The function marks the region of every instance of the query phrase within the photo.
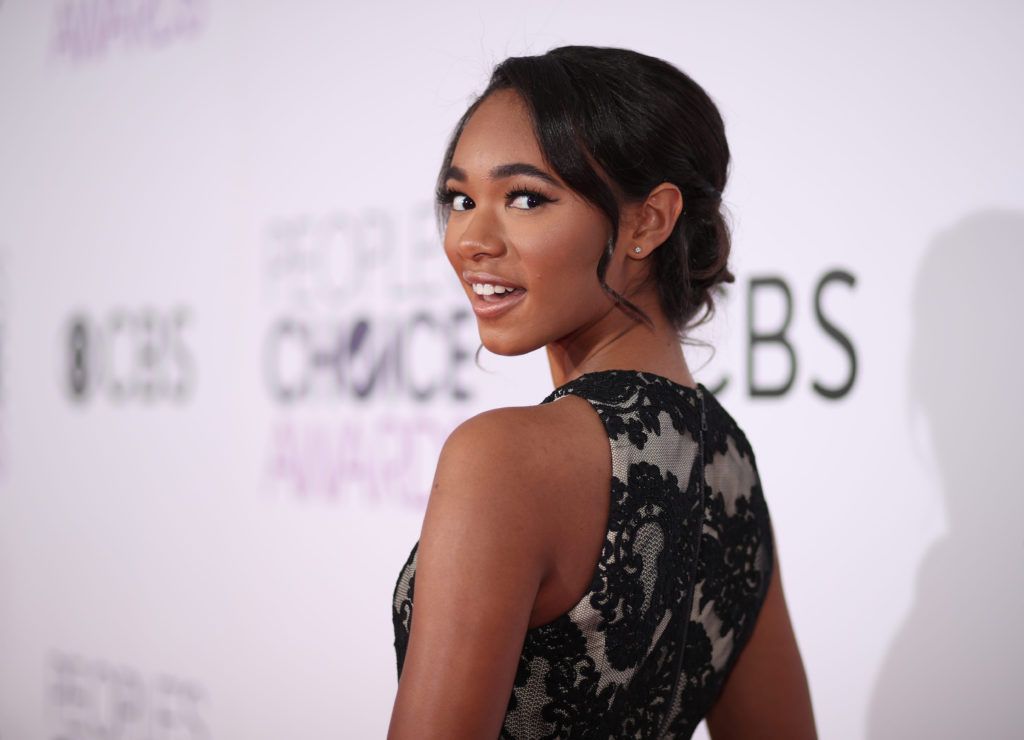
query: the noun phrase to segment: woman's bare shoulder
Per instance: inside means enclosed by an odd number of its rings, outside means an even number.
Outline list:
[[[517,532],[518,559],[534,562],[541,570],[540,585],[531,610],[529,627],[546,623],[577,602],[588,587],[605,538],[608,521],[611,467],[610,447],[604,425],[587,400],[569,394],[552,403],[529,407],[503,407],[484,412],[464,421],[446,441],[432,495],[466,498],[462,510],[483,510]],[[448,489],[448,494],[441,494],[438,486]],[[464,527],[476,526],[466,520]]]
[[[442,449],[441,457],[464,466],[484,466],[515,478],[518,483],[544,495],[551,490],[560,490],[609,458],[609,447],[603,424],[585,399],[567,394],[551,403],[528,406],[510,406],[496,408],[479,413],[465,420],[450,433]]]

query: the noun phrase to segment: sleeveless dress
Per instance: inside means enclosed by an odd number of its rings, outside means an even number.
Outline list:
[[[765,596],[772,569],[773,547],[770,519],[751,446],[737,423],[700,382],[695,389],[645,371],[607,370],[586,373],[553,390],[541,404],[572,394],[585,398],[602,420],[610,442],[612,469],[606,539],[588,590],[572,608],[547,624],[528,629],[499,739],[511,740],[570,738],[688,738],[713,704],[752,631]],[[392,609],[398,674],[400,678],[413,616],[417,541],[400,572],[394,592]]]

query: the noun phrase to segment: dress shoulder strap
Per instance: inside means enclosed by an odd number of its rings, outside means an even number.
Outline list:
[[[541,403],[548,403],[570,393],[586,398],[592,405],[604,424],[610,439],[614,442],[623,436],[640,451],[651,436],[661,435],[665,414],[676,431],[696,437],[707,428],[705,401],[707,390],[700,382],[696,387],[685,386],[663,376],[643,371],[614,369],[585,373],[554,389]]]

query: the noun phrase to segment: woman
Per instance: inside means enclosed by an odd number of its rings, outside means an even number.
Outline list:
[[[445,252],[475,310],[482,344],[495,353],[514,356],[545,347],[556,389],[537,406],[497,408],[471,418],[452,431],[440,455],[422,531],[396,583],[393,611],[399,683],[388,735],[391,740],[438,738],[686,738],[705,716],[713,738],[814,738],[815,731],[806,679],[784,600],[769,516],[749,441],[712,393],[692,377],[679,344],[683,333],[712,316],[714,291],[734,278],[727,267],[731,239],[719,209],[730,157],[721,116],[705,92],[680,70],[658,59],[623,49],[565,46],[538,56],[511,58],[496,66],[488,87],[463,115],[448,146],[437,186]]]

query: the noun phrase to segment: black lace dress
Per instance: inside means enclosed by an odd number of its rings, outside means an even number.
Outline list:
[[[611,448],[612,469],[608,531],[588,592],[570,610],[549,623],[528,629],[500,738],[526,740],[545,738],[689,738],[713,703],[751,633],[766,592],[774,557],[770,521],[751,446],[737,423],[702,384],[693,389],[652,373],[629,370],[609,370],[586,373],[553,390],[541,404],[572,393],[588,400],[605,425]],[[399,574],[392,606],[398,674],[402,671],[413,613],[417,542]]]

